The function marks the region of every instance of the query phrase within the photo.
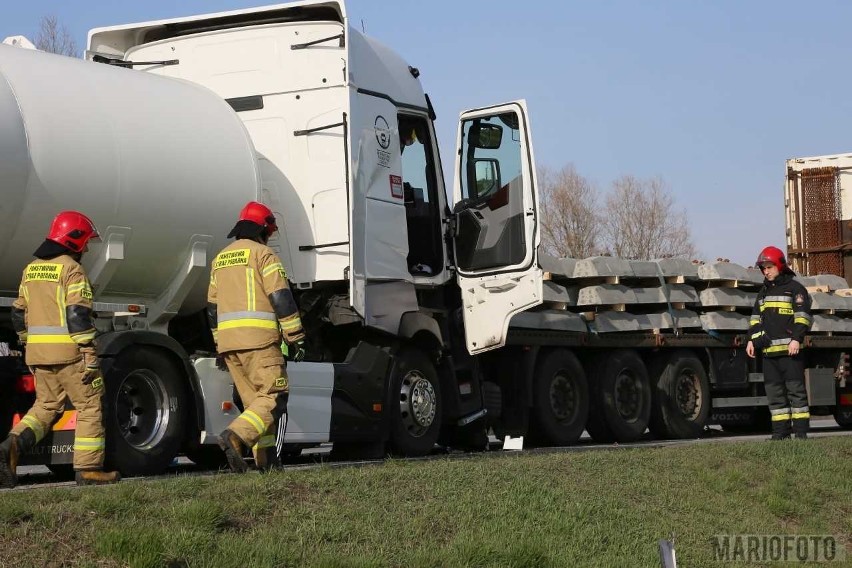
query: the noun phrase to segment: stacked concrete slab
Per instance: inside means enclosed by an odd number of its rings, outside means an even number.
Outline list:
[[[750,317],[757,294],[763,283],[763,277],[759,270],[723,260],[712,262],[695,262],[683,259],[663,259],[652,261],[640,261],[604,256],[583,259],[559,258],[541,254],[540,265],[546,276],[543,306],[516,316],[509,325],[519,328],[562,330],[576,332],[613,333],[642,331],[732,333],[743,333],[748,330]],[[812,291],[815,333],[852,333],[852,293],[845,280],[836,276],[799,277]]]

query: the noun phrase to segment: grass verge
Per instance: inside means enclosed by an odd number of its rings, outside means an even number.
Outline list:
[[[65,488],[3,493],[0,498],[0,563],[4,566],[260,567],[273,566],[422,566],[426,567],[659,566],[657,540],[675,535],[679,566],[715,566],[710,537],[719,534],[833,534],[852,542],[852,437],[832,437],[800,442],[743,442],[546,454],[488,454],[464,460],[389,461],[377,466],[194,477],[190,476],[90,488]]]

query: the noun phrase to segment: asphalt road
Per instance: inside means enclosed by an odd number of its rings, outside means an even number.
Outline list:
[[[585,432],[578,444],[572,446],[529,449],[521,451],[534,452],[570,452],[646,446],[657,447],[754,440],[765,440],[769,435],[765,433],[741,435],[724,432],[717,426],[710,426],[701,438],[685,440],[654,440],[646,433],[647,439],[627,444],[596,444]],[[283,467],[287,469],[301,469],[315,467],[322,464],[334,467],[347,467],[381,463],[382,460],[355,461],[351,460],[332,461],[329,456],[332,444],[326,444],[319,447],[303,450],[301,456],[287,461]],[[18,486],[13,489],[0,489],[0,493],[7,491],[24,491],[52,487],[75,487],[74,482],[60,479],[43,466],[25,466],[18,469]],[[137,477],[124,480],[130,482],[174,475],[212,475],[219,472],[198,467],[187,458],[179,458],[164,474],[154,477]],[[852,436],[852,430],[844,430],[830,417],[818,417],[812,419],[810,436],[814,438],[833,436]],[[433,455],[422,458],[415,458],[414,461],[451,457],[463,459],[477,454],[437,450]],[[501,442],[492,436],[490,447],[491,451],[503,451]]]

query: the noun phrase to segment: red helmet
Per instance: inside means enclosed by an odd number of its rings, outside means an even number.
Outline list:
[[[270,208],[265,205],[255,201],[251,201],[246,204],[239,214],[239,221],[250,221],[267,229],[270,236],[278,230],[275,217]]]
[[[85,215],[76,211],[62,211],[55,216],[46,239],[57,243],[75,252],[82,252],[86,247],[90,239],[99,239],[99,234],[93,222]]]
[[[757,259],[756,264],[758,267],[766,263],[773,263],[779,270],[783,270],[786,266],[786,260],[783,252],[775,246],[768,246],[761,251]]]

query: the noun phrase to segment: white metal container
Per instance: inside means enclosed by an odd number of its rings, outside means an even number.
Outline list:
[[[50,54],[0,45],[0,272],[0,293],[16,295],[22,269],[42,240],[54,215],[62,209],[77,209],[92,217],[105,239],[116,246],[111,254],[125,257],[103,272],[96,294],[99,300],[149,303],[172,296],[180,298],[182,313],[202,309],[206,300],[207,277],[183,278],[191,254],[197,265],[227,244],[226,236],[243,204],[260,196],[260,180],[254,148],[243,124],[225,101],[202,86],[183,81]],[[106,245],[94,243],[83,264],[90,267],[104,264]],[[167,293],[178,284],[192,287],[186,294]]]

